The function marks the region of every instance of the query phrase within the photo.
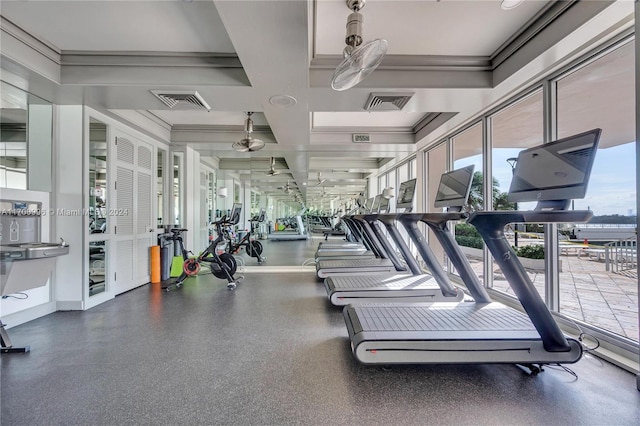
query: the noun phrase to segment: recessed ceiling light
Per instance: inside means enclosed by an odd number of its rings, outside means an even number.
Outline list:
[[[280,107],[285,108],[293,106],[297,103],[297,101],[294,97],[287,95],[274,95],[269,98],[269,101],[272,105]]]
[[[501,4],[501,8],[504,10],[510,10],[515,8],[522,4],[525,0],[503,0]]]

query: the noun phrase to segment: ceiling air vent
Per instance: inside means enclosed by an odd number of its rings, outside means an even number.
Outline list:
[[[178,106],[184,107],[187,109],[195,108],[200,109],[204,109],[208,111],[212,108],[208,105],[197,91],[177,91],[155,90],[151,90],[152,93],[166,105],[172,109]]]
[[[364,107],[365,111],[394,111],[401,110],[407,103],[415,93],[411,92],[412,93],[371,93]]]

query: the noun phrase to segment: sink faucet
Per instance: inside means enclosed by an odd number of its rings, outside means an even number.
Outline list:
[[[60,238],[60,246],[67,247],[68,245],[68,244],[61,236]]]

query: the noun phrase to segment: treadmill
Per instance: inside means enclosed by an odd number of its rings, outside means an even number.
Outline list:
[[[465,363],[507,363],[525,365],[534,375],[541,371],[540,365],[578,362],[582,355],[581,342],[564,336],[505,237],[504,226],[510,223],[574,223],[587,222],[592,216],[592,211],[568,211],[571,199],[584,198],[599,139],[601,128],[522,151],[518,157],[509,193],[509,201],[539,201],[534,211],[477,212],[470,215],[468,222],[476,227],[522,305],[525,313],[491,301],[447,228],[446,221],[461,213],[425,214],[422,219],[434,232],[475,299],[475,303],[388,304],[348,305],[343,311],[354,356],[360,362],[366,364]]]
[[[308,235],[306,233],[304,224],[300,213],[294,217],[296,218],[297,230],[293,231],[275,231],[267,235],[267,240],[280,241],[304,240],[308,239]]]
[[[342,219],[343,223],[347,226],[357,242],[327,243],[320,243],[316,251],[316,258],[322,256],[330,256],[348,254],[364,254],[368,251],[371,255],[371,245],[366,240],[361,230],[355,221],[352,216],[344,216]]]
[[[376,252],[372,243],[368,241],[365,234],[359,227],[356,221],[350,216],[344,216],[341,221],[349,228],[350,234],[362,242],[358,247],[354,243],[340,246],[333,244],[328,245],[320,243],[315,255],[315,262],[326,260],[336,260],[373,259],[381,254]],[[378,213],[384,212],[388,212],[389,206],[389,198],[382,197],[382,194],[376,198],[380,197],[380,201],[377,203],[378,207]],[[374,201],[374,208],[376,204]]]
[[[320,242],[318,246],[317,252],[339,250],[358,250],[363,251],[370,250],[370,247],[367,247],[360,230],[359,230],[357,225],[352,220],[354,214],[359,211],[364,212],[371,212],[374,198],[371,198],[361,205],[360,204],[351,212],[342,216],[342,221],[349,231],[349,237],[356,241],[328,242],[329,241]]]
[[[371,259],[323,260],[316,262],[316,269],[318,278],[326,278],[330,276],[335,276],[365,274],[367,275],[385,273],[389,273],[393,271],[407,271],[407,269],[402,263],[400,259],[382,233],[377,222],[377,214],[371,214],[367,215],[353,215],[354,222],[358,224],[363,232],[363,236],[378,257]]]
[[[378,216],[378,220],[384,224],[389,234],[402,253],[413,275],[401,274],[381,274],[373,276],[362,275],[342,276],[331,276],[325,279],[325,286],[329,300],[334,306],[343,306],[349,304],[383,302],[416,302],[461,301],[464,297],[464,292],[455,288],[451,283],[417,227],[417,223],[423,214],[408,214],[387,214]],[[395,225],[395,221],[401,217],[402,223],[431,273],[426,275],[418,265]],[[411,210],[415,191],[415,179],[410,182],[403,182],[399,190],[397,207]],[[471,166],[470,172],[465,176],[463,198],[456,199],[452,205],[461,206],[466,204],[472,180],[473,166]]]

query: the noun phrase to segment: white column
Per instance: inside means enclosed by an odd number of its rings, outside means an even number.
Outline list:
[[[197,236],[200,231],[201,216],[200,201],[200,154],[191,147],[186,147],[184,153],[184,161],[183,165],[184,169],[183,177],[185,181],[183,185],[184,190],[183,203],[183,219],[182,224],[187,230],[185,241],[186,247],[196,253],[205,247],[197,247],[199,239]]]
[[[62,212],[82,212],[84,207],[83,192],[83,186],[85,179],[83,172],[83,106],[58,106],[57,125],[57,148],[55,156],[57,178],[54,190],[54,215],[53,219],[57,235],[63,237],[70,247],[68,255],[56,257],[54,298],[57,302],[58,309],[66,310],[71,309],[83,309],[83,294],[84,276],[83,269],[85,252],[84,235],[84,215],[63,214]]]

